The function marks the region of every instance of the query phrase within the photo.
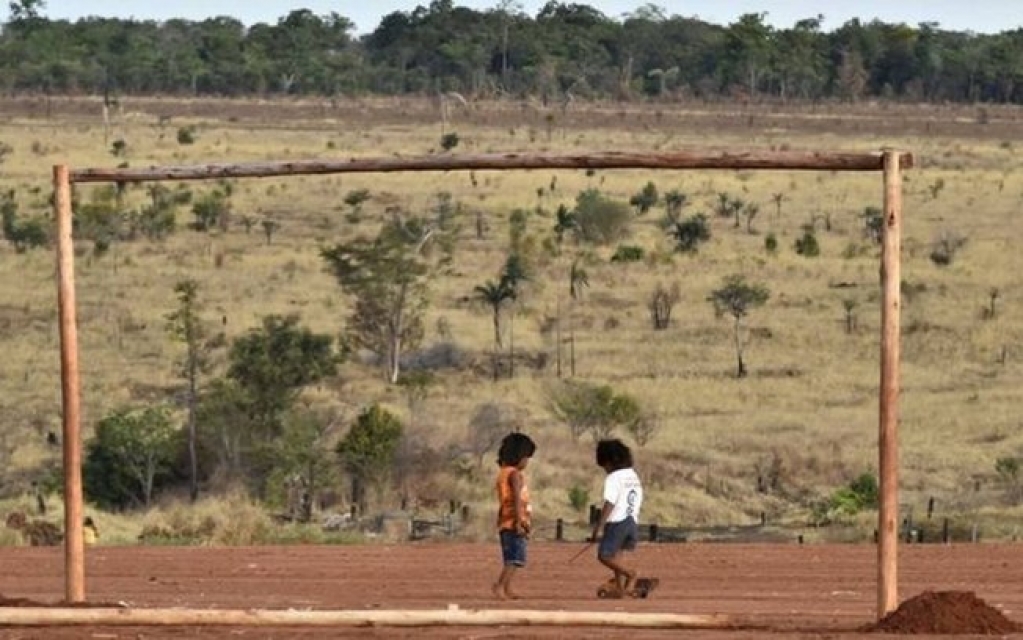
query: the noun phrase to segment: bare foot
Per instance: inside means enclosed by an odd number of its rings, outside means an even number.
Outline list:
[[[636,582],[638,576],[636,572],[635,572],[625,574],[626,578],[623,588],[623,593],[630,596],[634,595],[634,589]]]
[[[496,583],[492,585],[492,590],[493,594],[497,599],[502,600],[506,599],[505,591],[502,589],[500,584]]]
[[[512,592],[510,589],[506,589],[505,592],[505,598],[509,600],[516,600],[520,599],[520,596],[516,593]]]

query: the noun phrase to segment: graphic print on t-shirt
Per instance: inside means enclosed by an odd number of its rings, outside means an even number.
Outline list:
[[[639,477],[631,467],[612,472],[605,478],[604,495],[604,500],[614,505],[607,522],[619,522],[631,517],[638,522],[643,499],[643,491]]]

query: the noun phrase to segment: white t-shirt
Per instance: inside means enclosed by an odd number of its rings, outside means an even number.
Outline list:
[[[604,485],[604,500],[614,505],[607,522],[620,522],[631,516],[638,524],[640,511],[643,499],[643,489],[639,478],[633,468],[624,468],[607,475]]]

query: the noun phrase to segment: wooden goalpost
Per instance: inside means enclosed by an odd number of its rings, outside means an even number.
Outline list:
[[[53,166],[54,204],[57,232],[58,304],[60,340],[65,518],[65,599],[70,603],[85,602],[84,544],[81,470],[80,391],[72,229],[71,187],[73,183],[166,181],[368,172],[540,169],[703,169],[742,170],[873,171],[883,174],[883,223],[880,277],[882,290],[881,303],[878,456],[880,494],[878,522],[877,589],[877,618],[882,618],[897,607],[898,437],[900,350],[900,310],[902,198],[902,169],[913,168],[913,155],[886,148],[878,153],[802,152],[735,152],[542,154],[524,153],[363,158],[340,160],[294,161],[112,169],[100,168],[71,169],[66,165]],[[465,612],[452,611],[430,619],[429,624],[465,624]],[[501,624],[539,624],[523,612],[501,618]],[[571,623],[563,612],[546,620],[552,624],[581,624],[582,618]],[[216,618],[213,613],[207,616],[195,616],[188,621],[211,625]],[[17,618],[10,609],[0,616],[3,624],[17,624]],[[379,624],[400,624],[400,615],[375,621]],[[125,619],[142,620],[141,612],[119,613]],[[151,616],[146,623],[157,624],[168,617]],[[54,609],[54,624],[62,619]],[[343,616],[333,618],[340,625]]]

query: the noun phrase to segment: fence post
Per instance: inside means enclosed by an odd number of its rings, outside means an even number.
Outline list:
[[[927,518],[931,520],[935,505],[935,499],[933,496],[929,498],[927,512]]]
[[[656,542],[658,539],[658,525],[652,522],[649,526],[649,538],[650,542]]]
[[[943,526],[942,535],[943,543],[947,544],[950,543],[950,528],[949,519],[945,518],[943,522]]]
[[[564,535],[563,526],[564,526],[563,519],[559,518],[556,521],[556,526],[555,537],[556,541],[563,541],[564,538],[563,533]]]
[[[596,525],[599,521],[600,517],[600,511],[597,505],[590,505],[589,518],[589,524],[591,527]]]

